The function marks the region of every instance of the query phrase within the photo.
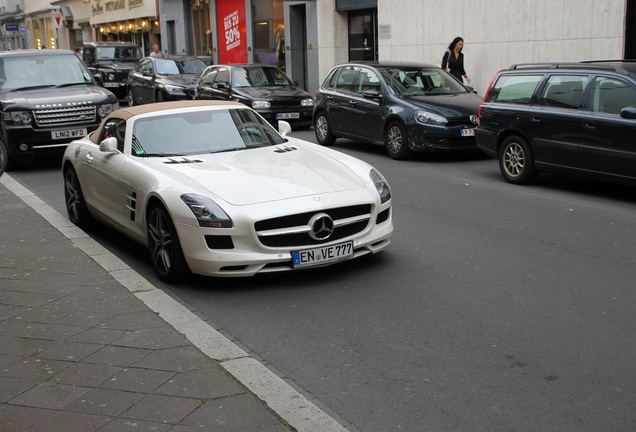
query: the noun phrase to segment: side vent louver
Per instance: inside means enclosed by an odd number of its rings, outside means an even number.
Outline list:
[[[292,146],[279,146],[274,149],[274,152],[281,153],[285,153],[297,150],[297,148]]]
[[[171,158],[164,162],[166,164],[184,164],[197,163],[201,163],[204,161],[197,159],[191,159],[185,158],[175,159]]]

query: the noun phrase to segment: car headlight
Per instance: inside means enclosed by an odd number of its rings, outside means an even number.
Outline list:
[[[314,104],[314,100],[310,98],[306,99],[301,100],[301,106],[307,107],[308,106],[313,106]]]
[[[5,113],[4,117],[5,121],[20,125],[21,124],[31,124],[32,118],[30,112],[24,111],[15,111],[8,113],[10,112]]]
[[[115,75],[111,73],[107,75],[107,77],[109,81],[114,81],[115,79]]]
[[[199,226],[217,228],[231,228],[233,225],[231,218],[223,211],[219,205],[209,198],[198,194],[184,194],[180,197],[193,213],[197,219]]]
[[[269,101],[259,101],[257,100],[252,102],[252,108],[255,109],[259,109],[270,108],[270,106],[271,106]]]
[[[369,172],[369,176],[379,194],[381,199],[381,203],[383,204],[391,199],[391,191],[390,187],[388,183],[385,179],[380,172],[374,168]]]
[[[420,123],[424,124],[443,125],[447,124],[448,120],[444,117],[430,112],[420,110],[415,112],[415,119]]]
[[[106,117],[107,115],[116,110],[119,109],[119,103],[115,103],[113,104],[104,104],[99,106],[98,109],[98,115],[102,118]]]
[[[165,90],[170,93],[185,93],[185,89],[184,87],[166,84],[164,87]]]

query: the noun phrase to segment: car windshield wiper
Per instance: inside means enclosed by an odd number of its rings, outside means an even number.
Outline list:
[[[70,83],[60,84],[55,87],[58,88],[71,86],[80,85],[84,85],[87,83],[83,82],[73,82],[75,83]]]
[[[35,89],[42,88],[50,88],[55,87],[55,85],[49,84],[45,85],[42,85],[26,86],[13,89],[13,91],[19,91]]]
[[[215,151],[209,152],[212,154],[219,153],[237,151],[244,150],[248,149],[245,147],[236,147],[232,148],[229,148]]]
[[[184,154],[168,153],[146,153],[139,156],[144,157],[181,157],[185,156]]]

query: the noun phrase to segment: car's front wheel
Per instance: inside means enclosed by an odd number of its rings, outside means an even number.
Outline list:
[[[6,147],[3,141],[0,140],[0,176],[6,171],[8,163],[8,156]]]
[[[155,97],[155,102],[164,102],[165,100],[165,98],[162,92],[161,91],[157,91]]]
[[[409,158],[412,156],[412,152],[409,148],[404,126],[399,121],[393,121],[387,127],[385,135],[385,146],[387,151],[391,158],[399,160],[404,160]]]
[[[515,184],[528,184],[536,177],[538,173],[535,167],[531,149],[525,139],[517,135],[512,135],[505,139],[499,153],[499,163],[501,172],[504,178],[509,182]]]
[[[65,202],[68,215],[71,222],[80,227],[85,228],[89,226],[93,223],[93,219],[87,207],[80,183],[74,168],[67,168],[64,172],[64,186]]]
[[[155,204],[151,208],[148,214],[147,231],[149,252],[151,257],[153,266],[161,279],[167,282],[175,282],[184,278],[187,273],[187,267],[175,227],[168,213],[161,205]]]
[[[127,99],[128,105],[132,107],[133,106],[135,105],[135,101],[133,93],[131,88],[128,88],[127,95]]]
[[[327,115],[323,112],[319,112],[316,116],[314,120],[314,125],[315,135],[318,143],[325,146],[329,146],[333,145],[336,139],[332,133]]]

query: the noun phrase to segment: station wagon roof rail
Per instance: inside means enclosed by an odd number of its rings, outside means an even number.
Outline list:
[[[575,62],[559,63],[529,63],[515,64],[511,65],[509,69],[541,68],[550,69],[590,69],[607,70],[622,74],[628,74],[631,72],[617,64],[611,64],[619,62],[623,63],[630,62],[636,62],[633,60],[594,60],[592,61],[584,61],[576,63]]]

